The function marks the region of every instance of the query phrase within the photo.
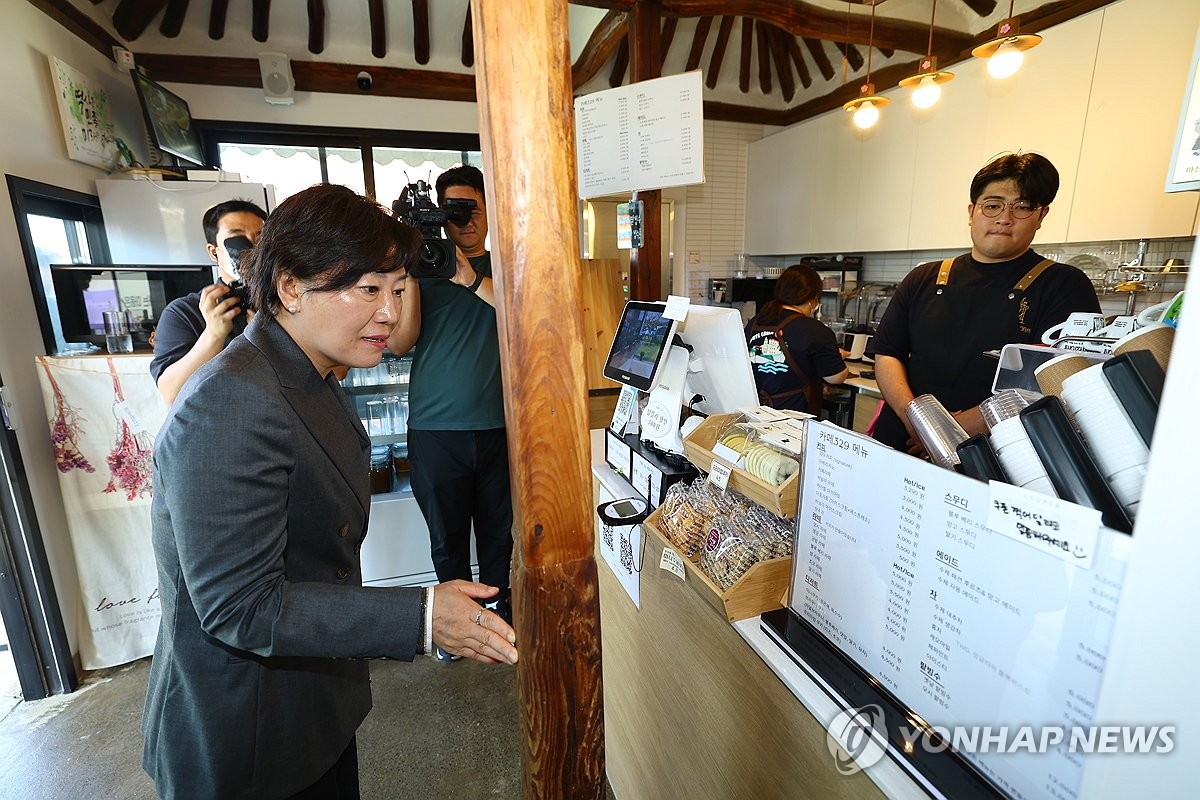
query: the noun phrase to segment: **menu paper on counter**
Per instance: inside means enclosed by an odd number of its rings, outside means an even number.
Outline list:
[[[950,731],[1007,726],[1014,734],[1022,726],[1091,726],[1132,538],[1106,528],[1084,530],[1080,542],[1095,541],[1089,567],[1030,545],[1025,539],[989,529],[993,500],[989,486],[822,423],[809,426],[789,607],[926,722]],[[1033,753],[1021,748],[1000,752],[993,746],[957,748],[962,756],[1013,798],[1075,798],[1081,781],[1084,755],[1061,747]],[[1007,486],[997,494],[1002,503],[1034,506],[1033,493]]]
[[[700,183],[704,182],[703,163],[703,99],[701,71],[693,71],[678,75],[645,81],[577,97],[574,102],[578,185],[581,198]]]

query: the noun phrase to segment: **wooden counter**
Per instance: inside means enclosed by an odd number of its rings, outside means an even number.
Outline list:
[[[641,555],[639,610],[599,554],[600,531],[596,533],[601,612],[607,775],[617,800],[776,798],[818,797],[874,800],[884,796],[867,774],[840,775],[827,748],[825,728],[728,622],[691,588],[672,573],[659,568],[662,541],[647,536]],[[624,496],[619,477],[600,464],[594,471],[605,472],[606,496]]]
[[[859,377],[859,373],[874,370],[874,364],[863,362],[846,362],[852,374],[842,385],[854,389],[853,422],[852,429],[857,432],[864,432],[874,416],[878,403],[882,398],[877,382],[872,379]]]

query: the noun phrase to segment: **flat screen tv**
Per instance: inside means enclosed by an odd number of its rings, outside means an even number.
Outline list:
[[[623,312],[602,374],[609,379],[648,392],[656,385],[659,372],[665,361],[677,322],[664,316],[665,304],[660,302],[629,301]]]
[[[132,74],[148,131],[157,148],[190,165],[204,166],[203,150],[198,133],[194,126],[188,105],[182,98],[169,91],[135,70]]]

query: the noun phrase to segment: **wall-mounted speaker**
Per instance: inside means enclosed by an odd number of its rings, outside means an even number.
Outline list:
[[[279,105],[291,105],[295,102],[293,94],[294,82],[290,66],[290,62],[286,54],[277,52],[263,52],[258,54],[263,91],[266,102]]]

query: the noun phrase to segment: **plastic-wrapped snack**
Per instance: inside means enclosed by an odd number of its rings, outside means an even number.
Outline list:
[[[659,518],[659,527],[670,543],[686,557],[694,560],[709,521],[715,513],[714,495],[698,481],[690,485],[678,483],[669,488]]]
[[[745,452],[744,468],[749,472],[765,482],[775,486],[780,486],[790,477],[799,471],[799,465],[795,458],[782,452],[767,444],[758,443],[749,445]]]
[[[722,515],[715,518],[709,528],[700,551],[699,566],[722,591],[727,591],[756,563],[761,560],[760,554],[765,546],[756,533],[734,523],[730,517]]]
[[[793,546],[794,520],[787,520],[779,517],[759,506],[753,506],[747,514],[747,518],[765,544],[766,548],[764,560],[791,555]]]
[[[750,441],[751,433],[749,427],[743,423],[737,423],[726,426],[718,435],[717,441],[737,453],[742,454],[747,447]]]

